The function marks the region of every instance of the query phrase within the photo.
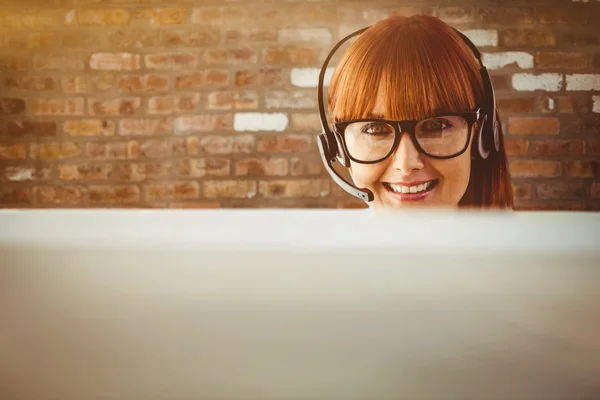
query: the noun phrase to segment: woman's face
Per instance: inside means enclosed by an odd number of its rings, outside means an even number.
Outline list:
[[[356,185],[371,190],[375,199],[369,203],[369,207],[382,208],[429,207],[456,207],[466,190],[469,182],[471,163],[471,141],[467,150],[462,154],[454,158],[442,160],[434,159],[420,153],[414,145],[409,134],[403,134],[397,149],[390,157],[376,164],[363,164],[351,162],[350,173]],[[372,115],[384,115],[385,111],[383,97],[379,94]]]

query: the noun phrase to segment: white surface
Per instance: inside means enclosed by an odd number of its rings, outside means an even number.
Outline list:
[[[374,213],[369,210],[261,210],[32,210],[28,211],[12,210],[0,211],[0,244],[33,243],[52,243],[70,245],[90,243],[96,246],[164,245],[175,246],[201,245],[283,245],[301,248],[351,248],[356,245],[365,248],[395,248],[399,250],[468,252],[473,254],[490,251],[502,254],[506,252],[523,252],[531,254],[565,252],[569,254],[578,252],[598,254],[600,250],[600,213],[548,212],[467,212],[419,211],[395,213]]]
[[[376,216],[364,211],[289,210],[149,211],[52,211],[0,212],[0,398],[37,400],[308,399],[590,399],[600,397],[600,253],[598,249],[599,215],[580,213],[409,213]]]

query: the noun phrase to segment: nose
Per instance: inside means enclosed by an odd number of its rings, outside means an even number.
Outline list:
[[[393,168],[394,168],[400,171],[405,175],[409,175],[416,170],[422,169],[424,165],[421,155],[408,134],[403,134],[400,139],[400,142],[396,150],[393,155]]]

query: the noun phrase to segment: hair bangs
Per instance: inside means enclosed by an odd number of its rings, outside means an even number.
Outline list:
[[[330,107],[336,120],[365,118],[371,114],[379,95],[384,98],[385,118],[398,120],[411,119],[417,120],[446,112],[472,111],[482,106],[483,92],[478,63],[470,50],[453,30],[440,24],[425,23],[426,15],[416,18],[392,18],[375,25],[363,33],[349,49],[332,78],[330,89]]]

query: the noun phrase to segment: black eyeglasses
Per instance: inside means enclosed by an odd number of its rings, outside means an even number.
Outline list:
[[[401,135],[405,132],[409,134],[414,145],[423,154],[434,159],[447,159],[459,156],[466,151],[470,142],[472,127],[481,117],[481,109],[469,112],[446,113],[418,121],[414,120],[397,121],[373,118],[349,120],[334,123],[334,130],[340,137],[344,150],[350,159],[358,163],[367,164],[377,163],[387,158],[395,152],[400,142]]]

